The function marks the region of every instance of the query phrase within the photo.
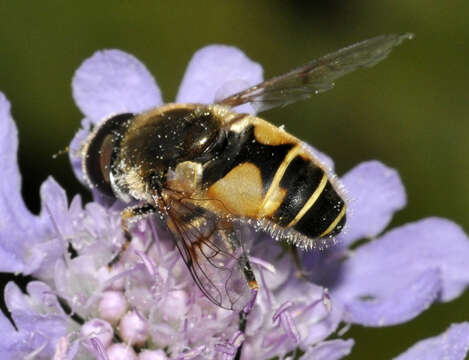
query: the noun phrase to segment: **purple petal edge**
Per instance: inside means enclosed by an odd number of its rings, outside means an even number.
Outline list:
[[[249,59],[242,51],[235,47],[223,45],[209,45],[197,51],[193,56],[189,63],[182,81],[176,98],[176,102],[183,102],[210,104],[214,102],[216,97],[225,97],[263,81],[263,71],[261,65]],[[236,112],[254,114],[254,109],[248,104],[235,108]]]
[[[406,281],[401,288],[395,290],[393,294],[382,299],[380,298],[367,300],[363,299],[354,299],[346,303],[347,321],[360,324],[365,326],[376,327],[395,325],[408,321],[415,317],[428,308],[437,298],[441,285],[439,270],[430,270],[410,281]],[[365,292],[362,296],[366,296]]]
[[[96,52],[82,63],[75,73],[72,83],[73,96],[79,108],[95,125],[110,115],[127,112],[141,112],[160,105],[163,103],[160,90],[153,77],[146,67],[134,56],[120,50],[112,49]]]
[[[349,245],[361,238],[371,238],[381,233],[391,220],[394,212],[403,208],[406,204],[406,195],[404,187],[396,170],[390,168],[378,161],[370,161],[361,163],[344,175],[342,181],[344,187],[349,197],[347,217],[347,224],[344,233],[339,236],[339,241],[345,245]]]
[[[18,333],[9,320],[1,311],[0,313],[0,331],[2,335],[0,338],[0,352],[4,358],[8,359],[13,358],[18,355],[16,347],[18,343],[20,343],[24,338]]]
[[[465,323],[453,324],[443,333],[437,336],[420,341],[404,352],[393,360],[440,360],[444,359],[453,360],[465,360],[469,349],[469,322],[463,322]]]
[[[28,238],[27,234],[32,235],[35,231],[37,218],[29,212],[21,196],[21,178],[18,166],[17,160],[18,138],[17,129],[10,112],[10,104],[4,94],[0,92],[0,163],[2,170],[2,180],[0,186],[0,272],[22,272],[24,269],[24,246]]]
[[[344,340],[337,339],[323,342],[318,345],[311,348],[307,350],[305,354],[300,357],[300,360],[338,360],[350,354],[350,353],[355,342],[352,339]]]
[[[439,218],[427,218],[414,223],[407,224],[388,232],[381,237],[356,249],[342,265],[340,279],[332,291],[350,310],[352,321],[371,326],[380,326],[394,324],[407,320],[426,309],[433,300],[449,301],[460,295],[469,284],[469,275],[467,271],[467,258],[469,258],[469,239],[459,226],[448,220]]]
[[[75,134],[69,146],[69,157],[72,169],[74,172],[76,177],[82,184],[86,185],[86,181],[83,173],[82,164],[81,150],[84,145],[86,140],[91,132],[91,127],[92,123],[88,118],[84,118],[81,123],[81,127]]]

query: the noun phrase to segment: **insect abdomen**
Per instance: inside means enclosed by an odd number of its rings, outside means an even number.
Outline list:
[[[265,219],[277,225],[275,232],[284,229],[292,229],[310,239],[322,237],[330,237],[340,232],[345,223],[345,203],[335,189],[324,170],[316,164],[312,155],[305,151],[296,138],[260,119],[250,117],[243,126],[239,126],[236,132],[228,134],[228,138],[237,137],[231,142],[237,144],[237,148],[230,151],[230,139],[224,153],[211,167],[206,167],[204,171],[208,197],[220,200],[226,210],[235,215],[258,219]],[[215,171],[222,168],[223,172]]]
[[[318,166],[308,157],[300,153],[290,159],[287,155],[284,165],[285,169],[278,182],[271,184],[287,191],[285,196],[277,208],[270,216],[270,220],[282,227],[294,229],[309,238],[330,237],[340,232],[345,223],[345,203],[335,189],[323,169]]]

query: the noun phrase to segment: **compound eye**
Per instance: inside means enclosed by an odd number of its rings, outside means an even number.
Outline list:
[[[112,190],[110,179],[110,173],[112,169],[112,163],[114,150],[119,143],[127,127],[127,121],[133,118],[134,114],[127,113],[114,116],[106,120],[97,128],[89,141],[83,163],[86,178],[92,187],[97,189],[102,193],[111,197],[115,196]]]

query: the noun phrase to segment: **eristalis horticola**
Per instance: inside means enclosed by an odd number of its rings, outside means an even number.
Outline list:
[[[140,204],[124,209],[122,216],[124,231],[127,220],[155,213],[164,220],[184,261],[198,286],[213,303],[226,309],[243,310],[257,290],[258,286],[249,262],[240,224],[251,224],[269,233],[276,239],[283,240],[304,249],[325,247],[344,228],[346,217],[346,204],[336,182],[321,161],[294,136],[256,116],[233,112],[232,107],[249,103],[258,111],[286,105],[332,88],[336,79],[359,68],[371,66],[384,59],[392,49],[406,39],[411,38],[411,34],[378,36],[349,46],[310,62],[285,74],[270,79],[209,105],[184,103],[164,105],[140,114],[118,114],[107,119],[94,129],[82,150],[82,166],[89,185],[104,194],[128,203]]]

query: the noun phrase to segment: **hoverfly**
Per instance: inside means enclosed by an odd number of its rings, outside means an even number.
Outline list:
[[[106,195],[119,199],[126,203],[136,202],[140,205],[124,209],[122,216],[124,230],[128,219],[156,213],[162,218],[173,237],[176,245],[194,280],[205,295],[215,304],[226,309],[241,310],[250,302],[251,293],[257,291],[257,284],[249,262],[241,225],[245,223],[253,224],[272,235],[304,249],[326,246],[345,226],[346,204],[336,184],[321,161],[303,146],[300,140],[258,117],[234,112],[232,108],[249,102],[258,111],[286,105],[332,88],[336,79],[359,68],[372,66],[384,59],[394,47],[412,34],[378,36],[349,46],[310,62],[283,75],[275,77],[211,104],[167,104],[140,114],[119,114],[106,119],[91,134],[82,151],[82,165],[89,185]]]

